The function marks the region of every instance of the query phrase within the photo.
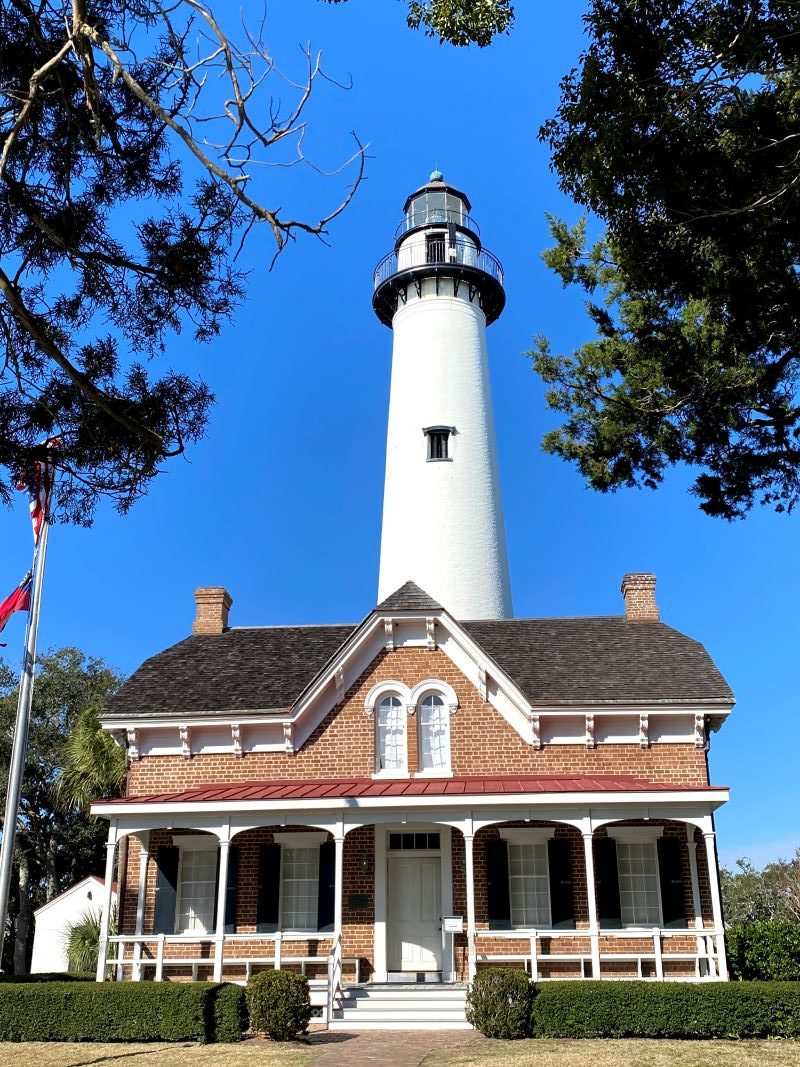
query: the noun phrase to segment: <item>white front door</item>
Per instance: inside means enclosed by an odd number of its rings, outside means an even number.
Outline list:
[[[388,872],[387,963],[389,971],[441,971],[441,861],[439,856],[401,855],[389,855]]]

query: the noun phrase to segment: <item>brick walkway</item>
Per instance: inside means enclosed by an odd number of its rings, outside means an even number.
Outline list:
[[[372,1067],[379,1064],[383,1067],[418,1067],[434,1049],[475,1044],[487,1040],[474,1031],[452,1031],[436,1032],[401,1031],[331,1032],[321,1031],[310,1035],[307,1042],[320,1053],[314,1064],[320,1067]]]

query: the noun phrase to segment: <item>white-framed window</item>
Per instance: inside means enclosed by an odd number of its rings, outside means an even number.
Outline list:
[[[501,828],[500,835],[507,843],[511,927],[548,928],[551,924],[551,913],[548,842],[553,836],[553,829],[531,828]]]
[[[274,840],[281,848],[280,926],[281,931],[316,932],[318,923],[320,846],[328,837],[325,833],[310,832],[306,833],[275,833]]]
[[[176,933],[212,933],[215,928],[214,906],[217,895],[218,857],[218,843],[216,838],[188,835],[182,838],[173,838],[174,843],[180,848],[180,854],[175,929]]]
[[[418,704],[419,769],[423,772],[449,772],[451,764],[450,751],[449,710],[442,696],[437,693],[427,693]]]
[[[661,827],[613,827],[608,829],[608,835],[616,839],[621,921],[623,926],[641,926],[654,927],[662,925],[662,914],[657,842],[663,831]]]
[[[399,696],[395,694],[387,694],[381,698],[375,708],[376,750],[376,772],[381,773],[406,773],[407,765],[406,714]]]

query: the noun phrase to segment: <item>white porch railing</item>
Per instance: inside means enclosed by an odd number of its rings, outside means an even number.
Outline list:
[[[720,929],[654,929],[622,930],[603,929],[599,931],[581,930],[477,930],[473,944],[468,944],[468,956],[475,958],[477,964],[523,962],[533,981],[550,980],[541,974],[542,966],[551,963],[579,963],[579,978],[602,977],[602,963],[636,963],[637,978],[645,978],[644,963],[651,962],[655,973],[647,977],[653,980],[669,980],[671,976],[664,973],[664,962],[693,962],[696,980],[718,980],[723,973],[724,936]],[[481,939],[527,941],[527,949],[504,952],[481,952],[480,943]],[[588,948],[584,951],[567,948],[561,951],[540,950],[540,941],[579,940],[586,940]],[[664,940],[678,937],[686,939],[696,938],[696,950],[689,952],[665,951]],[[587,964],[591,965],[594,959],[600,962],[600,974],[587,973]],[[602,942],[613,939],[622,943],[612,951]],[[640,943],[633,946],[625,946],[624,941]],[[643,940],[650,943],[646,949],[641,947]]]
[[[327,1013],[326,1018],[329,1023],[333,1018],[334,1009],[339,998],[342,986],[342,954],[343,944],[342,935],[339,931],[335,936],[327,961],[328,982],[327,993]]]
[[[136,981],[144,979],[146,968],[154,968],[154,979],[162,982],[165,968],[191,969],[191,979],[197,981],[200,968],[214,968],[217,961],[221,973],[223,966],[245,968],[245,982],[250,978],[253,966],[270,966],[277,970],[284,966],[299,966],[304,975],[308,966],[315,965],[329,969],[331,955],[338,946],[338,983],[341,988],[343,963],[353,964],[356,984],[360,982],[360,960],[355,957],[343,958],[341,935],[311,936],[307,933],[276,932],[267,934],[225,934],[221,943],[214,934],[125,934],[109,937],[108,944],[116,946],[116,954],[107,956],[106,967],[115,968],[116,979],[121,980],[125,977],[125,969],[129,967],[131,978]],[[310,941],[334,942],[333,948],[316,955],[296,955],[291,953],[290,943]],[[257,943],[273,950],[262,955],[245,955],[236,952],[237,945]],[[190,951],[197,946],[208,946],[208,955],[195,954]],[[155,954],[146,956],[144,952],[146,946],[155,949]],[[167,950],[174,950],[176,945],[185,948],[184,954]]]

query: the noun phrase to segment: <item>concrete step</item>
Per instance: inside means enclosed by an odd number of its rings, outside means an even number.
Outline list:
[[[418,1015],[436,1013],[459,1013],[464,1016],[464,1001],[441,998],[410,999],[394,998],[382,998],[377,1000],[361,998],[356,1001],[347,998],[343,998],[340,1005],[341,1009],[351,1014],[356,1012],[373,1014],[383,1012],[413,1012]]]
[[[467,1030],[474,1029],[463,1019],[459,1021],[444,1021],[437,1019],[428,1020],[417,1017],[412,1019],[382,1018],[372,1018],[366,1019],[360,1017],[355,1019],[342,1020],[335,1018],[329,1024],[329,1030],[353,1031],[368,1030],[380,1031],[384,1030],[415,1031],[421,1030],[430,1031],[440,1030],[444,1031]]]

